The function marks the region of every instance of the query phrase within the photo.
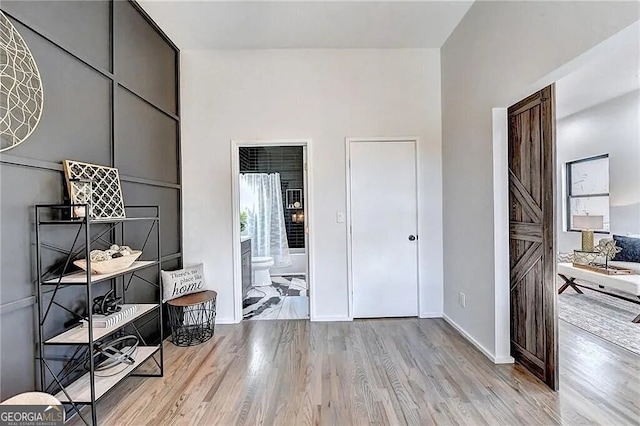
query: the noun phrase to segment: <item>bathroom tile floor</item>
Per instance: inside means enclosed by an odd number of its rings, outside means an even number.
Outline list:
[[[256,287],[251,288],[243,300],[243,313],[244,319],[258,320],[281,319],[309,319],[309,301],[305,275],[296,275],[294,276],[271,276],[272,285]]]

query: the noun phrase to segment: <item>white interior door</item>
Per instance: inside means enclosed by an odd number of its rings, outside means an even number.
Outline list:
[[[418,316],[417,207],[416,152],[415,141],[387,141],[364,142],[351,141],[349,145],[350,155],[350,212],[351,234],[351,261],[353,300],[353,314],[354,318]]]

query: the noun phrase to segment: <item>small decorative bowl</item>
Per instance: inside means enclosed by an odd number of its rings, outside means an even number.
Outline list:
[[[118,272],[128,268],[142,255],[142,251],[138,250],[133,250],[131,255],[124,256],[110,260],[95,262],[97,261],[91,262],[92,274],[109,274]],[[77,266],[86,271],[87,269],[87,265],[86,258],[72,262]]]

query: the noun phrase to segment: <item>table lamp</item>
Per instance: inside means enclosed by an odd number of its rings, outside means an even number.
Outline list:
[[[594,247],[594,234],[593,230],[599,230],[603,229],[604,223],[604,216],[600,215],[573,215],[573,228],[581,230],[582,234],[582,251],[593,251]]]

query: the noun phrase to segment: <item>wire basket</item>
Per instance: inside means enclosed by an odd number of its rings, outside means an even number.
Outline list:
[[[167,307],[170,327],[172,335],[172,341],[175,345],[184,347],[197,345],[205,342],[212,338],[214,334],[216,311],[216,293],[212,291],[207,291],[177,298],[167,302]]]

